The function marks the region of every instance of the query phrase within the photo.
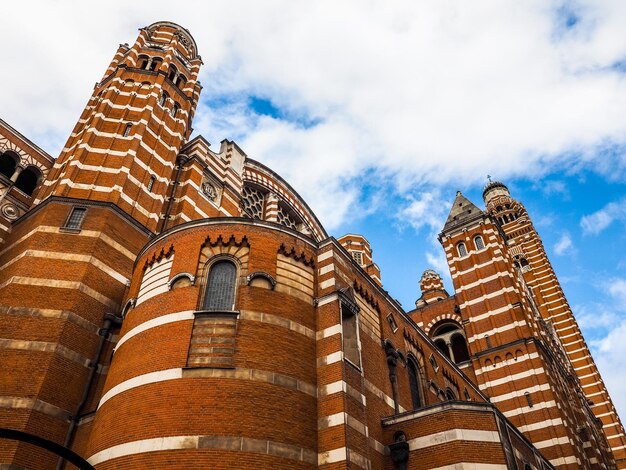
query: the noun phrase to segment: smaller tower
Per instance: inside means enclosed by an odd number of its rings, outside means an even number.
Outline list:
[[[420,287],[422,295],[416,302],[416,307],[420,307],[435,301],[446,299],[450,296],[445,289],[442,278],[438,273],[431,269],[424,270],[424,272],[420,280]]]
[[[357,234],[346,234],[338,239],[338,241],[350,254],[355,262],[380,286],[382,285],[380,269],[373,261],[372,252],[369,241],[364,236]]]

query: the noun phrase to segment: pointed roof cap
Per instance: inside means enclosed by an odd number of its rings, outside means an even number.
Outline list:
[[[442,231],[445,232],[481,216],[485,213],[470,201],[459,191],[457,191],[456,197],[445,224]]]

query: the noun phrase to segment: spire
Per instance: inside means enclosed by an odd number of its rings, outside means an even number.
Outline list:
[[[457,192],[456,197],[445,224],[442,231],[445,232],[476,218],[483,215],[483,211],[481,210],[458,191]]]

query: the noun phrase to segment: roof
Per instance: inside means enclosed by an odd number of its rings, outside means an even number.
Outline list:
[[[457,191],[456,197],[445,224],[442,231],[445,232],[472,220],[484,214],[485,213],[469,200],[459,191]]]

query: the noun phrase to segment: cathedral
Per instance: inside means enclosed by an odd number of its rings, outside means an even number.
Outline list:
[[[458,192],[439,237],[455,290],[447,293],[439,273],[427,268],[419,281],[421,292],[412,311],[405,311],[384,288],[369,242],[362,235],[329,236],[309,206],[284,179],[227,139],[214,148],[191,128],[201,89],[198,77],[202,62],[192,35],[180,26],[164,20],[141,29],[134,45],[120,44],[57,159],[0,119],[0,470],[47,469],[363,469],[367,470],[486,469],[626,469],[626,435],[528,212],[501,181],[485,186],[481,208]]]

